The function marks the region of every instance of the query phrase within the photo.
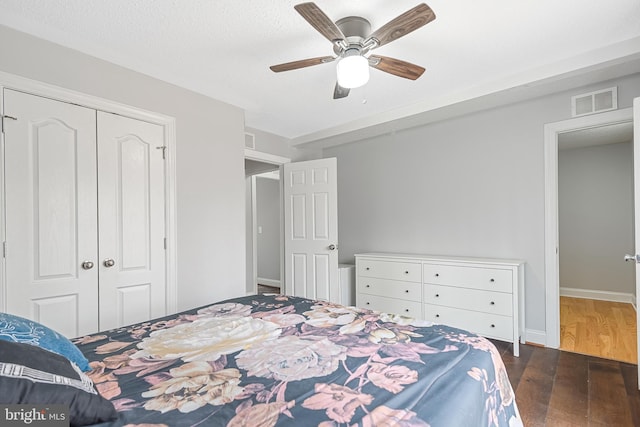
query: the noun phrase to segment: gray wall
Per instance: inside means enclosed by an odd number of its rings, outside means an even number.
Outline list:
[[[177,155],[177,239],[178,309],[184,309],[243,294],[245,285],[245,229],[244,214],[245,190],[244,171],[244,112],[238,108],[163,82],[67,48],[0,26],[0,70],[6,72],[144,109],[176,117]]]
[[[292,158],[293,150],[290,146],[289,140],[283,137],[256,129],[247,127],[246,132],[254,134],[255,150],[256,151],[267,153],[283,157]]]
[[[261,228],[262,232],[257,234],[257,277],[279,281],[280,275],[280,180],[270,178],[256,177],[256,208],[257,226]]]
[[[630,142],[564,150],[559,151],[558,162],[558,177],[560,287],[635,294],[635,265],[623,262],[623,254],[634,252],[633,229],[633,146]]]
[[[618,85],[619,108],[630,107],[634,96],[640,96],[640,74],[630,77],[460,117],[324,150],[323,157],[338,157],[338,193],[340,244],[340,262],[353,262],[353,253],[369,251],[383,251],[468,256],[526,259],[526,328],[542,334],[545,330],[544,235],[544,124],[569,119],[571,95]]]

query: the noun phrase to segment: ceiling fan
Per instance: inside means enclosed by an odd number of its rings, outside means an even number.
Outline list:
[[[356,16],[349,16],[334,22],[312,1],[294,6],[295,10],[312,26],[333,44],[333,50],[336,56],[323,56],[279,64],[270,67],[271,71],[278,72],[287,71],[331,62],[338,60],[337,71],[338,79],[334,91],[333,98],[338,99],[348,96],[350,89],[361,86],[369,80],[369,66],[400,77],[415,80],[420,77],[425,70],[423,67],[397,59],[379,55],[364,56],[375,49],[399,38],[425,25],[435,19],[435,14],[429,6],[423,3],[400,15],[372,33],[369,21],[364,18]]]

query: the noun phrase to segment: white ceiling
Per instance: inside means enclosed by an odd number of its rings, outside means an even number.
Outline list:
[[[437,16],[436,21],[374,51],[378,54],[394,57],[426,67],[425,74],[415,82],[373,70],[368,85],[351,91],[349,98],[332,100],[335,79],[335,62],[277,74],[269,70],[269,65],[332,54],[331,44],[317,32],[292,8],[302,0],[0,0],[0,23],[215,98],[244,109],[247,126],[286,137],[299,144],[351,134],[351,139],[368,132],[418,124],[422,115],[450,105],[451,112],[467,100],[480,99],[475,108],[500,100],[491,94],[501,93],[503,101],[544,94],[556,82],[576,77],[580,83],[590,83],[590,78],[616,77],[640,70],[640,0],[586,0],[488,0],[426,0]],[[316,0],[316,4],[334,21],[349,15],[360,15],[371,21],[373,30],[418,4],[419,0]]]
[[[633,140],[633,122],[628,122],[611,124],[573,131],[559,134],[558,139],[558,150],[564,150],[611,144],[622,143],[631,143]]]

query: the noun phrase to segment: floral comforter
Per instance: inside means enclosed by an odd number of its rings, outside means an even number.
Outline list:
[[[132,326],[79,338],[74,341],[89,359],[92,370],[89,374],[101,394],[112,402],[119,412],[119,419],[111,425],[204,426],[466,426],[522,426],[503,363],[494,346],[487,340],[465,331],[404,317],[295,297],[258,295],[234,299]]]

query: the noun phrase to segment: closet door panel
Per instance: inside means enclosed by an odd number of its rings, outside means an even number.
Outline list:
[[[100,329],[109,329],[165,315],[165,294],[164,211],[164,163],[161,149],[164,139],[163,130],[161,126],[107,113],[98,112],[98,179],[100,247]]]
[[[125,135],[119,143],[119,151],[117,160],[119,169],[118,184],[119,195],[118,206],[118,216],[122,219],[120,232],[118,238],[118,251],[121,255],[122,271],[147,271],[150,267],[150,250],[151,243],[149,237],[149,190],[150,184],[149,167],[150,145],[135,137]]]
[[[18,120],[6,120],[5,138],[6,262],[7,295],[6,306],[9,312],[41,322],[69,337],[90,333],[98,330],[96,313],[98,309],[97,270],[82,262],[97,263],[96,132],[96,119],[94,110],[5,89],[5,112]]]

